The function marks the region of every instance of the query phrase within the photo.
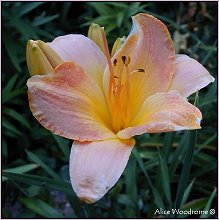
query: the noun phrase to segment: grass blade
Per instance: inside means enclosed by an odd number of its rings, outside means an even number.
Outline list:
[[[2,171],[7,172],[18,173],[20,174],[25,173],[34,169],[38,167],[38,165],[34,163],[30,163],[32,164],[26,164],[21,166],[5,169]],[[9,178],[3,177],[2,178],[3,182],[4,181],[8,179]]]
[[[14,125],[5,118],[3,118],[2,123],[3,128],[4,128],[10,131],[19,136],[23,135],[22,134]]]
[[[132,152],[136,159],[142,172],[143,172],[151,188],[154,198],[154,203],[158,206],[156,207],[163,208],[164,208],[164,204],[159,192],[153,185],[146,170],[143,162],[136,148],[132,150]]]
[[[171,205],[171,199],[170,182],[168,168],[165,160],[163,156],[161,155],[159,149],[158,152],[158,156],[160,168],[160,174],[158,175],[161,175],[161,181],[163,189],[164,194],[166,197],[169,204]]]
[[[166,160],[168,159],[168,157],[171,147],[172,146],[175,134],[175,132],[168,132],[170,133],[166,133],[165,136],[164,141],[164,145],[162,150]]]
[[[39,26],[44,24],[50,22],[60,16],[56,14],[56,15],[49,16],[43,17],[45,16],[40,16],[35,19],[32,23],[33,26],[36,27],[34,26]]]
[[[138,198],[137,191],[136,173],[136,160],[132,153],[131,155],[128,163],[128,164],[124,173],[125,179],[125,193],[128,199],[133,201],[133,203],[137,203],[137,196]],[[136,214],[134,214],[138,212],[137,206],[132,208],[126,207],[125,212],[126,213],[126,217],[129,217],[136,216]],[[118,197],[118,201],[119,203],[119,199]],[[128,203],[128,201],[126,202]],[[128,204],[126,205],[128,206]]]
[[[34,162],[40,165],[49,175],[55,179],[60,180],[61,178],[48,166],[41,160],[38,156],[31,152],[26,150],[26,152],[29,158]]]
[[[182,204],[183,206],[186,202],[188,198],[190,193],[195,181],[195,177],[190,184],[189,184],[184,193],[182,200]]]
[[[71,187],[70,183],[64,181],[51,179],[52,178],[43,177],[35,175],[25,174],[20,174],[8,172],[3,172],[3,176],[4,176],[12,180],[19,181],[17,182],[22,182],[28,184],[40,186],[45,187],[45,188],[55,190],[64,192],[71,195],[74,195],[73,191]]]
[[[16,9],[17,11],[17,16],[20,17],[30,12],[36,8],[37,8],[41,5],[46,3],[44,2],[30,2],[32,3],[27,3]]]
[[[207,201],[207,198],[198,198],[200,199],[195,199],[189,202],[183,206],[180,210],[184,211],[187,210],[189,211],[191,209],[192,211],[203,210],[203,208],[204,208]],[[185,213],[187,214],[180,214],[179,213],[178,218],[185,218],[189,216],[189,214]]]
[[[33,197],[37,195],[37,193],[38,195],[41,189],[41,187],[35,186],[34,185],[27,187],[23,186],[25,185],[21,183],[21,184],[15,181],[12,181],[12,182],[18,189],[19,190],[26,196],[29,197]]]
[[[70,150],[68,146],[69,140],[63,138],[53,134],[52,135],[58,145],[60,149],[63,153],[65,157],[66,162],[67,161],[69,160]]]
[[[14,75],[8,82],[6,86],[5,85],[2,91],[2,96],[7,96],[7,94],[9,94],[11,92],[17,81],[18,75]]]
[[[31,129],[30,123],[29,122],[23,115],[16,111],[10,108],[6,107],[3,109],[3,113],[4,113],[8,115],[15,120],[19,122],[28,129]]]
[[[133,155],[131,155],[129,161],[129,162],[126,169],[124,173],[126,185],[126,194],[130,196],[130,197],[133,201],[137,201],[137,189],[136,184],[137,186],[136,179],[136,161]]]
[[[183,159],[183,155],[185,155],[185,153],[186,149],[185,144],[188,138],[189,132],[187,131],[185,131],[182,138],[181,139],[177,148],[173,154],[173,155],[170,159],[170,163],[169,168],[170,166],[169,173],[170,179],[172,178],[178,166],[182,160]]]
[[[65,193],[66,193],[67,197],[69,196],[70,197],[72,202],[71,203],[76,214],[79,218],[83,218],[86,216],[85,215],[81,207],[80,201],[79,200],[72,189],[71,184],[68,182],[63,181],[61,180],[57,180],[45,177],[43,177],[35,175],[23,174],[19,174],[7,172],[4,172],[1,174],[11,180],[20,182],[32,185],[34,185],[46,188],[46,189],[53,190],[61,191]]]
[[[188,182],[189,174],[191,169],[194,152],[196,141],[197,136],[197,132],[196,130],[194,131],[190,131],[189,138],[189,144],[187,147],[188,150],[185,156],[184,162],[183,165],[182,172],[180,176],[179,183],[177,189],[176,199],[175,204],[175,208],[178,209],[181,207],[183,196]]]
[[[16,44],[14,44],[10,36],[10,33],[6,32],[4,32],[3,35],[3,43],[7,52],[8,56],[9,56],[10,60],[14,66],[15,68],[18,72],[21,72],[20,61],[18,56]]]
[[[195,155],[200,151],[214,140],[217,138],[217,133],[213,134],[210,138],[208,138],[202,145],[201,144],[195,152]]]
[[[211,207],[212,202],[215,196],[217,191],[216,187],[215,187],[210,197],[209,198],[209,199],[204,209],[205,211],[206,209],[209,213],[209,210]],[[203,214],[199,217],[202,218],[208,218],[210,215],[210,213],[206,214]]]
[[[49,218],[63,218],[64,216],[54,208],[43,201],[39,199],[33,198],[20,198],[21,203],[23,203],[26,207],[30,209],[34,212],[44,217]]]

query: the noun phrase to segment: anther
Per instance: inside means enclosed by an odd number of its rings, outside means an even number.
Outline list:
[[[119,79],[119,77],[114,75],[114,78]]]
[[[126,60],[125,65],[126,66],[130,63],[131,59],[129,56],[128,56]]]
[[[122,60],[125,66],[127,66],[130,62],[131,60],[129,56],[125,57],[127,56],[122,56]]]
[[[122,56],[122,60],[125,65],[126,60],[126,56]]]
[[[115,66],[116,66],[117,60],[118,59],[114,59],[113,63],[114,65]]]
[[[143,69],[135,69],[139,72],[145,72],[145,70]]]
[[[117,93],[118,89],[117,85],[116,87],[115,85],[113,92],[114,95]]]

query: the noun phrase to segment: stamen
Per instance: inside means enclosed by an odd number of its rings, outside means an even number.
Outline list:
[[[126,69],[127,80],[126,81],[127,97],[126,106],[126,110],[125,119],[126,117],[125,123],[125,127],[127,127],[129,123],[130,119],[130,77],[128,65],[127,63],[125,70]]]
[[[113,109],[115,110],[114,113],[112,122],[114,130],[117,132],[117,131],[121,130],[122,126],[122,124],[123,126],[126,120],[124,112],[122,108],[122,104],[124,104],[120,101],[119,96],[120,95],[118,91],[114,91],[113,93],[114,97],[114,104]],[[114,88],[117,90],[118,88],[119,87]]]
[[[101,31],[104,48],[105,54],[107,61],[109,69],[109,74],[110,74],[109,78],[108,99],[108,103],[110,112],[112,119],[112,127],[115,132],[117,132],[122,129],[128,126],[130,121],[130,75],[128,65],[130,64],[131,60],[129,56],[122,56],[121,58],[124,65],[117,65],[117,59],[114,59],[112,63],[111,59],[104,29],[102,27]],[[137,71],[142,72],[145,70],[141,69],[135,70]],[[123,75],[125,72],[125,78]]]
[[[122,60],[125,66],[127,66],[130,62],[131,60],[129,56],[125,57],[127,56],[122,56]]]
[[[109,68],[110,75],[109,84],[108,94],[109,102],[109,107],[112,108],[112,99],[111,94],[112,96],[112,88],[115,84],[114,76],[113,72],[113,68],[110,55],[107,41],[106,37],[103,26],[101,29],[101,31],[103,42],[105,53],[106,59],[107,57],[107,61]],[[113,113],[113,109],[110,109],[111,113],[112,115]]]
[[[127,65],[129,64],[131,60],[129,56],[126,58],[125,66],[129,66]]]
[[[139,72],[145,72],[145,70],[143,69],[135,69]]]
[[[126,60],[126,56],[122,56],[122,60],[125,65]]]

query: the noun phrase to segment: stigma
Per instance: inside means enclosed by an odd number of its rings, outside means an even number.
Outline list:
[[[108,97],[107,96],[108,104],[108,108],[111,116],[112,126],[112,130],[116,133],[121,130],[128,127],[130,123],[131,102],[130,97],[130,75],[134,72],[144,72],[144,69],[137,69],[130,73],[129,67],[131,60],[130,56],[125,55],[118,57],[113,60],[111,59],[106,38],[103,27],[102,29],[102,36],[104,47],[105,55],[107,60],[109,71]]]

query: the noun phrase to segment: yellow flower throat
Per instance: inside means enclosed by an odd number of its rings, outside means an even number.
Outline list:
[[[109,71],[110,76],[109,76],[108,99],[108,105],[112,121],[112,129],[116,132],[117,132],[129,126],[130,120],[130,113],[131,109],[130,96],[130,76],[135,72],[140,72],[144,71],[143,69],[139,69],[130,73],[129,69],[129,65],[132,59],[128,56],[124,56],[120,57],[120,60],[114,59],[112,63],[111,59],[106,38],[103,27],[102,29],[102,37],[104,45],[105,53],[107,59]],[[122,65],[118,65],[119,61],[121,63],[122,61]]]

